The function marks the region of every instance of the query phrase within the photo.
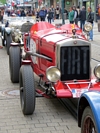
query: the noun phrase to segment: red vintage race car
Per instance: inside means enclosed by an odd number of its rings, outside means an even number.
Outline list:
[[[33,113],[35,108],[35,100],[36,94],[42,95],[46,97],[69,98],[77,98],[81,96],[81,94],[87,91],[92,90],[99,90],[100,83],[99,80],[100,76],[99,72],[100,66],[96,66],[94,73],[95,73],[95,78],[91,78],[91,68],[90,64],[91,58],[91,45],[87,38],[80,28],[78,26],[71,24],[66,24],[62,26],[57,25],[55,26],[46,22],[40,22],[33,25],[29,33],[25,33],[23,37],[24,45],[24,47],[17,43],[11,43],[11,44],[9,52],[9,60],[10,76],[12,83],[19,82],[20,86],[20,95],[21,107],[24,115],[29,115]],[[38,85],[41,86],[37,89],[36,90],[35,85],[34,72],[39,78]],[[89,23],[85,25],[84,30],[88,33],[91,29],[92,26]]]

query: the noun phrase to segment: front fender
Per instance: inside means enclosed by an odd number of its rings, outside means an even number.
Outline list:
[[[78,107],[78,126],[81,127],[81,122],[82,116],[84,109],[88,106],[90,106],[91,109],[94,117],[97,128],[97,131],[100,131],[100,92],[98,91],[92,91],[84,93],[83,93],[79,100]]]
[[[11,34],[11,28],[10,27],[6,27],[5,30],[6,35],[7,34]]]

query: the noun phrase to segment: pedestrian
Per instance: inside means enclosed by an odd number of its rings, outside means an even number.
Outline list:
[[[1,16],[2,20],[1,18],[1,22],[3,25],[3,21],[4,13],[4,9],[1,9]]]
[[[8,8],[7,13],[8,18],[9,17],[11,13],[11,12]]]
[[[92,28],[93,27],[94,15],[92,12],[92,11],[91,7],[88,7],[88,13],[87,18],[87,22],[90,22],[92,24]],[[93,41],[93,28],[92,29],[89,33],[89,40],[92,41]]]
[[[74,14],[74,21],[77,26],[78,24],[78,9],[77,11],[76,6],[73,6]]]
[[[52,4],[51,9],[53,17],[52,18],[52,22],[54,22],[54,18],[55,10],[53,6]]]
[[[22,9],[21,12],[20,16],[23,17],[27,16],[26,15],[24,9]]]
[[[45,15],[46,17],[45,11],[43,6],[42,8],[39,12],[40,21],[45,21]]]
[[[77,5],[78,16],[80,12],[80,7],[78,6]]]
[[[56,15],[56,19],[59,19],[60,11],[59,7],[57,6],[56,10],[55,11]]]
[[[45,8],[44,6],[45,15],[45,19],[46,21],[47,11],[46,6]]]
[[[86,11],[84,6],[83,5],[82,10],[81,9],[79,15],[80,23],[80,27],[83,31],[84,30],[84,26],[86,19]]]
[[[51,21],[53,17],[53,11],[52,13],[51,8],[49,8],[49,10],[47,14],[47,18],[49,23],[51,23]]]
[[[97,7],[96,12],[98,24],[98,32],[100,32],[100,2]]]
[[[39,9],[36,9],[35,14],[37,23],[38,21],[39,23]]]
[[[1,10],[0,11],[0,22],[3,23],[3,16]]]
[[[69,16],[69,20],[70,24],[73,24],[74,22],[74,14],[73,7],[70,7]]]

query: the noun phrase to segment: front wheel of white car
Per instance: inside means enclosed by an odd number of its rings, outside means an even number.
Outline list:
[[[6,33],[5,37],[6,43],[7,54],[9,55],[9,51],[10,45],[12,41],[12,37],[11,34],[7,35]]]

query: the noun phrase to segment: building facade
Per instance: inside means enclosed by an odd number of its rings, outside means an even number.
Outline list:
[[[80,9],[83,5],[84,6],[86,7],[86,11],[89,6],[92,8],[92,12],[94,12],[94,20],[96,21],[97,20],[96,15],[96,9],[99,2],[100,4],[100,0],[78,0],[78,4],[80,7]]]

